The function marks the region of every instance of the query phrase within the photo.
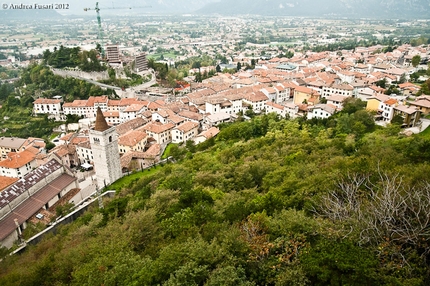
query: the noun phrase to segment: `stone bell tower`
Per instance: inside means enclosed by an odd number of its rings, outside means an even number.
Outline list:
[[[105,118],[100,108],[97,109],[95,126],[89,131],[90,143],[93,155],[98,188],[102,188],[111,184],[122,177],[122,173],[118,145],[118,135],[114,126],[110,127],[107,123]]]

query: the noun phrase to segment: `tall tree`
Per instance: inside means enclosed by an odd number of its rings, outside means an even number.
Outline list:
[[[411,62],[413,67],[417,67],[421,61],[421,56],[419,55],[415,55],[412,59],[412,61]]]

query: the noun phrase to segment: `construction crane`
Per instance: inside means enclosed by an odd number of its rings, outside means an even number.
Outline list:
[[[98,29],[100,46],[101,50],[101,56],[103,60],[105,57],[105,51],[103,47],[103,31],[101,23],[100,9],[98,5],[98,2],[96,2],[96,4],[95,8],[84,8],[84,12],[85,11],[93,10],[96,11],[97,15]],[[114,7],[102,8],[105,9],[124,9],[143,8],[150,8],[153,6],[141,6],[137,7]]]

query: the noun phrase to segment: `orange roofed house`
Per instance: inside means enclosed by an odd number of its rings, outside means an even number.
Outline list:
[[[118,138],[118,146],[120,154],[122,154],[126,153],[130,151],[138,151],[142,152],[145,151],[145,147],[147,143],[147,134],[144,132],[136,130],[130,130],[130,131],[122,135]]]
[[[37,167],[36,155],[29,151],[25,150],[20,152],[10,152],[5,160],[0,161],[0,176],[15,178],[22,178],[33,169]]]

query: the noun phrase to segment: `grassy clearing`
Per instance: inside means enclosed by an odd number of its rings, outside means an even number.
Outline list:
[[[169,143],[166,148],[161,158],[161,159],[165,159],[170,156],[170,150],[172,146],[176,145],[178,144],[170,143]]]
[[[139,171],[123,177],[112,184],[106,189],[120,191],[123,187],[131,185],[132,182],[141,178],[141,177],[153,174],[159,171],[162,167],[163,166],[158,165],[154,167],[152,167],[149,169],[144,169],[143,171]]]
[[[172,53],[161,53],[159,54],[151,54],[147,55],[147,58],[151,58],[156,59],[160,58],[160,57],[162,54],[164,58],[172,58],[174,59],[178,56]]]
[[[430,139],[430,126],[428,127],[423,131],[419,133],[419,136],[424,137],[428,139]]]

